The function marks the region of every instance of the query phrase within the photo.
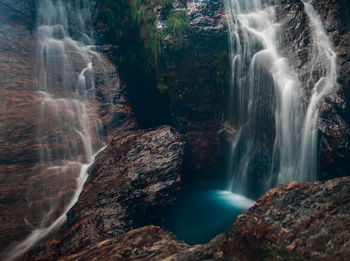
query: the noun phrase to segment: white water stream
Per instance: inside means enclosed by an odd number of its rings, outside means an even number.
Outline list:
[[[41,225],[33,229],[30,235],[22,241],[12,244],[1,257],[4,260],[13,260],[20,256],[41,240],[60,227],[66,220],[66,214],[74,206],[78,199],[88,175],[88,169],[94,161],[95,157],[104,147],[104,143],[99,136],[101,125],[91,104],[94,102],[95,85],[93,64],[95,60],[101,61],[100,55],[91,49],[93,42],[91,24],[91,8],[89,0],[65,2],[60,0],[41,0],[38,7],[37,26],[38,49],[37,56],[38,97],[41,101],[41,106],[38,134],[39,152],[40,162],[37,170],[47,176],[59,172],[58,177],[71,173],[75,171],[76,187],[70,200],[63,200],[61,193],[57,193],[57,189],[41,188],[43,198],[55,198],[49,201],[49,210],[43,215]],[[60,183],[59,177],[57,183],[58,187]]]
[[[310,3],[305,3],[305,11],[309,19],[313,43],[312,58],[311,64],[318,67],[322,73],[321,77],[316,81],[310,76],[309,84],[311,88],[310,99],[306,99],[305,86],[301,85],[298,76],[290,65],[288,59],[280,55],[279,36],[281,25],[276,22],[276,17],[273,6],[264,3],[260,0],[247,1],[237,0],[225,0],[225,7],[229,18],[228,23],[230,34],[232,81],[229,116],[236,131],[232,144],[228,168],[229,190],[246,195],[253,189],[263,192],[277,184],[293,181],[311,181],[317,179],[317,124],[319,117],[319,109],[324,97],[332,92],[336,82],[336,55],[324,29],[321,21]],[[268,157],[263,159],[268,167],[263,170],[254,164],[262,153],[261,148]],[[249,186],[260,172],[266,172],[270,175],[265,178],[265,182],[255,183],[253,188]],[[263,145],[269,142],[273,144],[270,150]]]

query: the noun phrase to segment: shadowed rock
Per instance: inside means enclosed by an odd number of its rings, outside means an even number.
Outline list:
[[[27,258],[57,257],[75,253],[83,248],[107,239],[123,234],[131,229],[151,224],[162,225],[165,217],[165,207],[169,206],[174,200],[180,184],[179,172],[182,164],[182,158],[184,150],[184,145],[179,135],[172,128],[164,126],[154,130],[136,131],[125,131],[114,137],[109,145],[97,156],[95,161],[89,170],[89,176],[79,200],[69,213],[66,226],[56,235],[29,253]]]
[[[326,182],[300,183],[293,182],[272,189],[259,199],[256,204],[245,213],[240,215],[229,231],[218,236],[206,245],[199,245],[191,247],[176,239],[172,235],[154,227],[146,227],[137,230],[133,230],[123,236],[104,241],[76,255],[64,258],[63,260],[91,260],[92,258],[107,257],[107,260],[121,260],[126,257],[132,260],[249,260],[348,260],[350,256],[350,177],[331,180]]]
[[[172,233],[163,230],[155,226],[147,226],[145,227],[133,230],[115,239],[108,239],[75,255],[60,259],[63,260],[92,260],[97,257],[101,257],[105,260],[121,260],[158,260],[169,257],[169,256],[190,247],[187,244],[178,240]]]

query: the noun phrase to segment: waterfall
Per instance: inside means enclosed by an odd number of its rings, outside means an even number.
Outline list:
[[[315,11],[309,3],[304,3],[307,16],[309,20],[313,43],[312,63],[315,67],[311,71],[318,69],[321,75],[315,82],[311,75],[308,83],[311,94],[306,93],[306,89],[299,80],[298,75],[289,63],[288,59],[280,54],[278,36],[282,26],[277,22],[273,6],[269,1],[256,0],[252,1],[230,0],[225,0],[225,7],[228,19],[228,25],[230,37],[231,81],[229,113],[230,123],[236,131],[231,143],[228,168],[229,189],[237,193],[256,196],[277,184],[293,181],[311,181],[317,179],[317,125],[320,106],[324,97],[333,91],[336,79],[336,55],[328,38],[320,20]],[[311,95],[310,99],[304,98]]]
[[[40,161],[37,165],[36,171],[48,177],[53,177],[57,179],[56,183],[63,185],[66,180],[65,176],[72,176],[76,181],[73,192],[69,194],[69,198],[64,198],[64,193],[60,193],[60,188],[45,187],[41,188],[42,206],[47,211],[43,217],[40,226],[33,229],[32,233],[21,242],[12,245],[5,252],[1,259],[12,260],[25,252],[64,223],[68,212],[76,203],[85,183],[89,166],[93,163],[96,154],[104,148],[104,143],[100,137],[101,125],[93,105],[95,93],[94,62],[104,63],[97,52],[93,50],[93,33],[91,25],[91,1],[85,0],[67,2],[59,0],[41,0],[38,4],[36,35],[37,33],[37,71],[38,87],[37,96],[41,103],[38,133],[39,155]]]
[[[301,151],[301,155],[298,167],[300,172],[301,171],[308,173],[307,180],[311,180],[316,178],[317,164],[317,153],[318,137],[317,126],[319,115],[319,109],[324,97],[332,93],[336,85],[337,77],[337,56],[324,28],[320,18],[311,4],[305,2],[305,11],[309,19],[312,32],[313,41],[316,45],[313,49],[311,62],[314,66],[318,65],[318,77],[315,81],[311,74],[307,84],[313,86],[311,99],[310,99],[304,121],[302,133]]]

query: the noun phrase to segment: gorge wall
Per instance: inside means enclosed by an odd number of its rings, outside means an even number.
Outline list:
[[[129,1],[125,1],[118,7],[114,6],[115,15],[124,15],[125,26],[118,27],[119,34],[110,29],[116,24],[106,20],[103,26],[99,23],[101,43],[110,41],[116,46],[110,59],[118,62],[127,82],[130,96],[138,93],[139,98],[130,98],[134,108],[146,102],[144,92],[157,92],[157,98],[148,98],[153,104],[161,104],[158,111],[168,110],[168,114],[161,122],[171,124],[184,134],[187,144],[185,164],[186,174],[184,178],[188,178],[190,183],[210,183],[211,177],[225,179],[229,151],[230,141],[237,131],[232,125],[229,110],[230,79],[229,60],[228,29],[223,1],[161,1],[146,1],[142,2],[132,1],[128,12],[121,12],[121,7],[126,7]],[[331,16],[324,14],[322,19],[337,53],[337,82],[336,91],[324,99],[318,124],[319,134],[317,153],[319,167],[317,171],[319,179],[327,179],[346,175],[349,141],[347,79],[347,32],[346,9],[339,8],[343,3],[315,1],[313,3],[320,15],[330,9]],[[270,4],[274,3],[277,21],[281,27],[278,34],[280,38],[280,54],[288,59],[289,64],[298,75],[298,78],[306,93],[305,100],[310,99],[311,91],[306,86],[311,74],[315,81],[321,72],[311,64],[312,54],[315,44],[312,40],[311,28],[302,1],[298,0],[280,1],[266,1]],[[261,183],[267,178],[263,171],[268,168],[272,152],[273,142],[266,138],[260,144],[256,144],[258,153],[255,157],[254,163],[259,171],[254,174],[258,179],[257,183]],[[140,58],[126,59],[117,52],[118,48],[123,53],[141,48],[146,55],[146,66],[154,77],[150,84],[148,74],[134,71]],[[185,25],[181,32],[173,32],[172,24],[173,20],[172,12],[179,15],[186,14]],[[146,9],[142,27],[133,22],[132,12],[139,12],[142,8]],[[141,122],[151,117],[153,113],[142,109],[150,107],[142,105],[141,112],[135,115]],[[138,35],[137,41],[130,36],[125,37],[131,42],[136,42],[127,48],[122,45],[125,38],[120,36],[131,30],[133,36]],[[157,69],[148,64],[154,64],[155,53],[157,57]],[[137,84],[129,78],[139,78]],[[268,99],[261,95],[261,103]],[[151,47],[155,42],[159,45],[155,48]],[[264,130],[260,130],[260,136],[264,136]],[[133,68],[132,73],[124,68]],[[101,7],[97,13],[103,13]],[[169,6],[168,2],[174,4]]]
[[[223,135],[226,131],[224,123],[225,108],[228,101],[225,97],[229,80],[228,37],[223,3],[219,1],[190,1],[185,4],[180,1],[123,1],[119,4],[109,4],[102,1],[101,5],[97,9],[96,16],[99,20],[97,24],[97,38],[100,43],[112,42],[115,47],[110,53],[110,59],[118,63],[123,77],[126,81],[130,100],[135,110],[137,120],[144,126],[151,127],[143,122],[153,122],[151,118],[158,117],[162,124],[170,123],[183,134],[187,142],[185,165],[187,176],[192,182],[206,183],[214,171],[219,175],[223,176],[224,160],[224,148]],[[115,11],[114,15],[123,18],[106,21],[103,25],[100,18],[105,15],[107,10]],[[173,32],[169,28],[175,18],[184,25],[179,32]],[[112,27],[117,26],[117,34]],[[125,42],[131,43],[125,47]],[[150,96],[146,93],[155,93]],[[139,17],[133,17],[140,13]]]
[[[343,260],[350,256],[348,251],[349,179],[345,178],[322,182],[283,185],[270,191],[260,199],[254,207],[238,218],[231,230],[215,238],[208,244],[191,247],[163,229],[165,221],[165,209],[173,204],[180,190],[194,184],[205,186],[215,179],[225,180],[226,157],[230,140],[234,134],[234,129],[228,122],[228,99],[230,76],[227,18],[222,1],[211,0],[170,1],[171,7],[161,1],[125,1],[114,2],[103,0],[96,2],[92,15],[96,41],[103,61],[94,61],[95,100],[89,109],[91,117],[101,122],[103,139],[106,146],[89,169],[89,176],[77,203],[67,214],[67,221],[60,229],[49,234],[24,256],[24,261],[49,258],[68,260],[87,260],[98,257],[114,260],[137,258],[141,260],[158,260],[164,258],[171,260],[225,260],[229,259],[248,260],[276,256],[283,258],[292,257],[319,260]],[[36,0],[16,1],[0,0],[0,225],[0,258],[6,258],[13,248],[42,223],[42,217],[49,209],[49,202],[60,199],[50,221],[59,216],[76,189],[77,174],[75,169],[46,175],[37,171],[40,145],[37,139],[41,98],[38,94],[37,63]],[[349,5],[347,1],[315,0],[312,3],[321,16],[325,27],[337,53],[337,91],[326,97],[322,107],[318,127],[320,133],[319,154],[319,179],[324,180],[347,175],[350,169],[349,159],[349,128],[350,36]],[[312,73],[317,79],[317,70],[311,71],[308,56],[312,44],[307,19],[301,0],[277,0],[274,8],[282,28],[281,53],[288,58],[302,82]],[[172,23],[175,18],[184,22],[184,28],[175,30]],[[132,17],[139,8],[149,13],[142,18]],[[43,198],[44,187],[55,188],[49,198]],[[48,141],[51,133],[57,131],[56,126],[49,125],[46,131]],[[73,59],[71,64],[79,68],[78,62]],[[58,74],[58,85],[64,77]],[[170,123],[173,127],[159,126]],[[265,166],[263,161],[255,163]]]

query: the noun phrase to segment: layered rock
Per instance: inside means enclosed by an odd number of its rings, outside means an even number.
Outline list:
[[[25,223],[23,219],[28,202],[26,202],[26,182],[30,176],[34,167],[34,163],[38,161],[36,152],[37,148],[35,141],[35,123],[37,120],[38,99],[34,92],[37,82],[33,76],[34,66],[35,42],[31,30],[34,24],[32,12],[35,12],[33,1],[0,1],[0,77],[1,85],[0,98],[1,102],[0,117],[0,210],[1,221],[0,242],[0,250],[7,243],[20,236],[29,232],[30,228]]]
[[[138,260],[161,260],[188,248],[190,247],[185,243],[180,241],[171,233],[163,230],[155,226],[147,226],[145,227],[133,230],[119,237],[103,241],[98,244],[76,254],[60,259],[61,260],[92,260],[97,257],[101,257],[105,260]]]
[[[181,180],[179,174],[182,164],[182,158],[184,151],[184,145],[179,134],[174,129],[165,126],[154,130],[136,131],[124,131],[115,136],[105,150],[98,155],[94,163],[89,170],[89,177],[77,204],[69,211],[66,225],[58,234],[41,245],[28,254],[28,258],[56,257],[75,253],[83,248],[107,239],[123,234],[131,229],[150,224],[162,225],[165,217],[165,210],[175,199]]]
[[[62,170],[52,169],[46,172],[47,166],[40,163],[39,150],[49,144],[55,147],[57,152],[64,151],[69,144],[55,142],[55,135],[61,135],[65,128],[73,128],[63,121],[62,129],[58,128],[57,123],[49,117],[47,126],[43,129],[40,121],[43,97],[39,91],[37,46],[36,18],[36,2],[32,0],[20,1],[13,1],[1,0],[0,5],[0,71],[0,101],[0,183],[0,218],[1,222],[0,239],[0,251],[11,242],[24,239],[33,228],[53,220],[59,215],[70,200],[76,189],[76,179],[80,171],[80,164],[69,164]],[[136,126],[132,111],[125,97],[125,84],[119,79],[119,75],[114,65],[105,58],[101,56],[93,58],[94,88],[94,95],[90,90],[91,97],[87,113],[92,122],[103,125],[101,136],[108,142],[112,136],[114,131],[132,129]],[[58,90],[62,89],[63,79],[68,85],[75,86],[78,75],[84,69],[82,59],[75,51],[70,54],[70,66],[77,68],[69,73],[75,76],[70,79],[64,79],[63,70],[58,68],[54,83]],[[52,57],[48,59],[53,63],[46,66],[57,67],[55,53],[51,53]],[[78,153],[74,157],[80,157],[83,153],[82,144],[78,142]],[[59,160],[64,157],[64,153],[57,153],[52,157]],[[37,137],[41,126],[42,131],[41,142]],[[78,133],[77,136],[66,137],[67,140],[80,138]],[[51,213],[46,221],[44,219],[45,213]],[[61,115],[67,115],[63,107]],[[90,128],[94,128],[96,124],[91,124]]]

